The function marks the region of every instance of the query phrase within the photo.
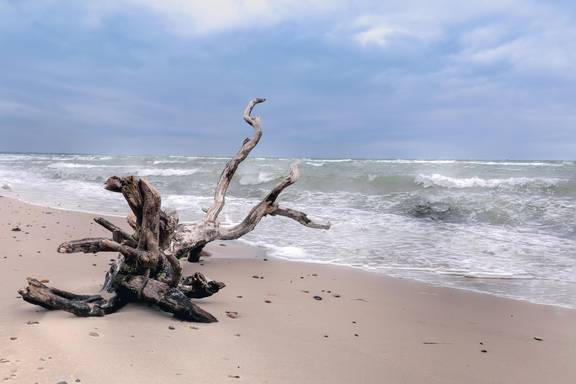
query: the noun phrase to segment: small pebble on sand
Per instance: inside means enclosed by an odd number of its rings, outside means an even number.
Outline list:
[[[226,311],[226,315],[230,318],[235,319],[239,317],[239,316],[238,312],[234,311]]]

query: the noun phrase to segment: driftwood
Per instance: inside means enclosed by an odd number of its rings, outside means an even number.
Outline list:
[[[191,262],[198,262],[205,245],[212,241],[237,239],[253,230],[264,216],[285,216],[311,228],[328,229],[331,223],[319,223],[312,220],[303,212],[278,206],[277,198],[288,187],[297,181],[299,174],[298,163],[293,164],[288,175],[279,182],[248,214],[240,223],[230,226],[221,226],[217,218],[224,207],[226,194],[232,179],[239,165],[257,145],[262,135],[260,118],[251,116],[254,106],[266,100],[257,98],[250,101],[244,112],[243,118],[254,130],[253,136],[244,140],[240,149],[232,159],[228,161],[218,181],[212,206],[206,210],[202,221],[198,223],[179,223],[177,211],[161,210],[161,198],[159,193],[146,179],[133,176],[123,177],[111,176],[105,183],[105,190],[122,193],[131,210],[128,223],[135,233],[130,234],[103,218],[94,218],[96,222],[111,232],[111,238],[88,238],[66,242],[57,247],[60,253],[85,253],[114,252],[119,253],[117,261],[112,263],[105,279],[103,290],[107,291],[110,297],[106,298],[100,295],[79,295],[47,286],[35,279],[29,278],[27,287],[19,291],[25,301],[50,309],[64,310],[79,316],[102,316],[115,312],[129,302],[139,301],[153,304],[180,319],[199,322],[215,322],[216,318],[193,303],[191,299],[209,297],[225,287],[224,283],[208,279],[199,272],[183,278],[180,259],[185,258]]]

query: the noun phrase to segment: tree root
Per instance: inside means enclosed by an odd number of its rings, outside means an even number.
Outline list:
[[[283,191],[297,181],[300,174],[297,162],[291,166],[289,174],[278,183],[248,214],[239,224],[222,227],[217,219],[224,207],[227,192],[233,177],[238,168],[260,141],[262,134],[260,117],[252,117],[253,108],[266,99],[255,98],[250,101],[244,111],[243,118],[253,129],[253,136],[244,140],[239,151],[227,162],[219,178],[215,191],[212,206],[206,209],[202,222],[190,224],[180,224],[176,211],[162,210],[160,193],[145,179],[134,176],[122,177],[112,176],[106,180],[104,188],[123,195],[131,211],[127,219],[134,233],[130,234],[103,218],[95,218],[96,222],[111,232],[111,238],[87,238],[65,242],[58,247],[59,253],[77,253],[119,252],[120,256],[106,275],[104,289],[114,294],[109,300],[99,295],[79,295],[47,286],[35,279],[29,278],[27,287],[19,291],[25,301],[52,310],[63,310],[79,316],[102,316],[115,312],[129,302],[139,301],[153,304],[183,320],[201,322],[216,322],[216,318],[193,303],[191,299],[205,298],[213,295],[225,287],[224,283],[207,279],[199,273],[183,278],[179,259],[185,257],[193,263],[200,260],[204,246],[215,240],[228,240],[237,239],[253,230],[266,215],[288,217],[310,228],[329,229],[331,224],[313,221],[306,213],[278,206],[277,200]]]

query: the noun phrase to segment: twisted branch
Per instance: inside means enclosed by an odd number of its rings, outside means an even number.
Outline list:
[[[276,185],[266,197],[251,210],[241,223],[231,227],[220,227],[218,233],[217,238],[221,240],[228,240],[237,239],[246,234],[254,229],[264,216],[269,215],[279,215],[291,218],[311,228],[326,229],[330,229],[330,223],[324,224],[317,223],[308,218],[306,214],[302,212],[290,209],[279,208],[275,203],[280,194],[288,187],[295,183],[301,177],[297,161],[291,165],[289,174]]]
[[[232,178],[241,162],[246,159],[249,154],[258,143],[262,135],[260,122],[260,118],[251,116],[252,111],[256,104],[263,103],[266,99],[262,98],[253,98],[248,104],[244,111],[243,117],[246,122],[253,127],[254,131],[252,138],[245,139],[240,149],[232,159],[228,161],[221,174],[216,187],[213,204],[208,210],[204,218],[204,222],[208,224],[215,224],[218,217],[225,204],[225,197]]]

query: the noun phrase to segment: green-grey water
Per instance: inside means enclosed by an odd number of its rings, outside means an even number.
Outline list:
[[[394,276],[416,279],[444,286],[463,288],[542,303],[576,307],[576,163],[569,161],[507,161],[300,159],[301,180],[282,195],[281,202],[286,206],[303,210],[320,219],[332,221],[333,227],[327,232],[303,227],[285,218],[268,218],[243,240],[265,248],[273,255],[289,259],[349,265],[373,270]],[[0,185],[2,194],[38,204],[75,210],[124,215],[128,209],[121,196],[104,190],[101,183],[111,175],[139,175],[152,181],[162,193],[163,205],[178,209],[183,220],[189,221],[201,218],[203,207],[209,206],[216,180],[227,159],[178,156],[137,156],[34,154],[0,154]],[[227,224],[237,221],[286,173],[293,159],[252,158],[243,163],[232,183],[222,221]]]

